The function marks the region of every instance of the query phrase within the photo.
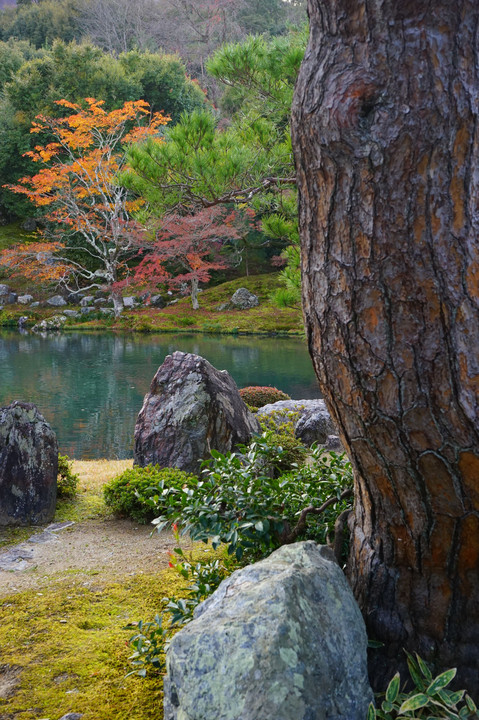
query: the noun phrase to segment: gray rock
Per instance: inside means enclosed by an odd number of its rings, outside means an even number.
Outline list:
[[[27,232],[34,232],[37,228],[37,220],[34,218],[28,218],[21,224],[21,228]]]
[[[81,307],[81,314],[86,314],[97,311],[96,310],[96,308],[92,306],[83,306],[85,307]]]
[[[62,295],[56,295],[47,299],[46,303],[51,306],[54,307],[59,307],[66,306],[67,302]]]
[[[69,309],[65,309],[62,314],[66,316],[68,318],[75,318],[80,316],[80,314],[78,311]]]
[[[166,302],[162,296],[158,294],[159,295],[154,295],[150,297],[150,305],[156,308],[161,309],[165,307],[166,306]]]
[[[62,720],[80,720],[84,716],[82,715],[84,714],[80,713],[71,712],[64,715],[59,719]]]
[[[60,330],[63,326],[67,319],[67,317],[63,314],[59,315],[56,315],[49,318],[41,321],[33,326],[32,331],[37,332],[54,332]]]
[[[94,304],[97,306],[104,305],[109,301],[105,298],[103,297],[99,297],[94,300]]]
[[[0,306],[14,304],[17,302],[18,295],[9,288],[9,286],[0,283]]]
[[[94,301],[94,296],[90,295],[81,298],[80,303],[79,303],[81,307],[85,307],[91,305]]]
[[[27,525],[45,523],[53,519],[56,503],[58,460],[58,446],[55,434],[34,404],[16,401],[0,410],[0,525]]]
[[[38,307],[40,306],[40,302],[38,301],[34,301],[36,302],[31,303],[30,307],[33,308]]]
[[[329,451],[344,452],[344,448],[338,435],[328,435],[326,441],[325,445],[325,449]]]
[[[232,450],[238,443],[247,443],[253,434],[260,431],[259,423],[249,411],[240,396],[236,385],[227,371],[218,371],[201,356],[177,352],[166,357],[153,379],[149,392],[146,396],[136,424],[134,457],[136,465],[158,464],[163,467],[174,466],[190,472],[198,472],[200,461],[208,457],[211,449],[215,449],[223,453]]]
[[[282,547],[265,560],[237,571],[224,581],[215,593],[195,610],[195,619],[174,636],[167,653],[167,677],[164,684],[164,720],[364,720],[373,695],[368,681],[366,655],[367,638],[363,619],[345,578],[329,549],[310,541]]]
[[[26,305],[30,303],[34,300],[33,296],[29,294],[24,294],[26,295],[21,295],[17,297],[17,301],[19,304]]]
[[[231,299],[231,303],[236,307],[240,309],[248,309],[256,306],[260,303],[258,297],[245,288],[239,288],[233,295]]]
[[[73,305],[80,304],[80,302],[83,298],[84,296],[81,292],[78,292],[74,293],[69,293],[66,298],[68,303]]]
[[[287,400],[269,404],[264,406],[257,411],[256,415],[259,420],[271,418],[279,425],[291,413],[295,413],[295,434],[304,444],[309,446],[316,442],[322,445],[326,444],[329,435],[337,435],[337,431],[331,419],[324,400],[319,399],[311,400]]]
[[[123,303],[124,307],[128,309],[132,309],[136,307],[137,304],[136,299],[134,296],[126,296],[128,297],[123,297]]]
[[[105,308],[103,307],[99,309],[101,313],[107,316],[114,316],[114,309],[112,308]]]

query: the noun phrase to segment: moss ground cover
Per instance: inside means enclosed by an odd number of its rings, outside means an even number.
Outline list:
[[[168,557],[165,552],[152,570],[152,564],[131,563],[130,547],[126,546],[121,550],[125,557],[124,568],[110,572],[110,566],[59,570],[53,565],[48,575],[37,573],[34,566],[29,573],[31,586],[18,592],[11,592],[0,582],[0,720],[31,720],[41,718],[56,720],[68,712],[82,713],[84,720],[143,720],[162,717],[162,675],[150,675],[145,679],[124,676],[131,670],[128,659],[132,651],[127,641],[136,631],[127,625],[143,617],[155,617],[165,596],[182,596],[187,581],[167,566]],[[56,520],[73,519],[85,537],[91,525],[109,528],[115,523],[103,502],[103,486],[106,481],[131,466],[131,461],[74,461],[73,468],[80,476],[79,491],[75,499],[59,503]],[[17,543],[39,528],[27,528],[12,534]],[[195,553],[206,554],[203,545]],[[124,540],[131,543],[131,532]]]

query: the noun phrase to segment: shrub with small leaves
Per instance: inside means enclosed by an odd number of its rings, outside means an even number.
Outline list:
[[[251,408],[257,409],[271,403],[273,403],[284,400],[291,400],[290,396],[282,391],[274,387],[262,386],[249,386],[239,390],[240,395],[245,403]]]
[[[299,413],[285,410],[280,410],[273,413],[260,421],[260,424],[266,444],[271,448],[273,457],[276,458],[274,469],[277,476],[290,470],[294,467],[302,465],[307,457],[309,450],[295,435],[295,425],[299,417]],[[281,453],[274,452],[275,448],[281,448]]]
[[[71,459],[66,455],[64,456],[58,455],[57,495],[60,498],[71,498],[75,496],[79,480],[79,476],[73,472]]]
[[[161,501],[161,497],[168,497],[170,502],[175,494],[186,488],[197,485],[197,478],[177,468],[162,468],[157,465],[151,465],[144,467],[135,467],[127,470],[106,484],[104,488],[104,496],[105,502],[115,514],[125,517],[129,517],[140,523],[146,523],[150,521],[158,514],[158,510],[166,510],[166,506]],[[154,494],[155,498],[154,504],[150,499]]]
[[[400,691],[400,676],[397,672],[390,682],[385,694],[378,697],[377,708],[370,704],[366,720],[391,720],[411,718],[429,720],[439,720],[446,718],[453,720],[464,720],[468,718],[477,718],[477,708],[474,702],[465,690],[453,691],[446,689],[456,675],[456,668],[448,670],[433,678],[430,668],[418,654],[414,657],[406,652],[409,671],[415,686],[413,690],[407,693]]]

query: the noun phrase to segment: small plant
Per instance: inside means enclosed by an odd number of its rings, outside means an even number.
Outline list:
[[[67,455],[64,456],[58,455],[57,495],[60,498],[71,498],[75,496],[79,480],[79,476],[73,472],[72,463]]]
[[[106,484],[104,488],[104,496],[105,502],[113,512],[121,516],[130,517],[137,522],[146,523],[153,519],[159,510],[163,511],[167,509],[161,498],[168,497],[170,504],[176,493],[197,483],[196,477],[176,468],[161,468],[157,465],[150,465],[145,467],[135,467],[127,470]],[[155,496],[155,503],[150,500],[151,496]]]
[[[239,390],[240,395],[245,403],[252,408],[257,409],[269,404],[284,400],[291,400],[290,396],[275,387],[261,386],[249,386]]]
[[[259,421],[267,444],[272,447],[280,447],[282,451],[277,457],[275,468],[276,474],[281,474],[303,464],[308,453],[308,449],[295,435],[295,424],[299,417],[299,413],[295,412],[281,410],[272,413],[267,417]]]
[[[415,686],[413,690],[407,693],[400,692],[400,676],[398,672],[392,679],[384,695],[378,696],[377,708],[370,704],[368,711],[367,720],[391,720],[411,718],[429,720],[441,720],[442,718],[462,720],[468,718],[477,718],[477,707],[472,699],[465,690],[451,691],[446,688],[456,675],[456,668],[448,670],[433,678],[431,671],[426,662],[416,654],[416,657],[406,652],[409,672]]]
[[[148,669],[158,672],[164,671],[164,662],[163,658],[170,640],[175,631],[189,622],[193,619],[194,609],[204,600],[215,591],[221,582],[230,572],[218,559],[203,561],[194,561],[191,554],[187,557],[180,545],[180,540],[177,525],[172,526],[178,545],[170,555],[169,566],[190,582],[186,590],[186,596],[179,599],[173,597],[163,598],[163,612],[156,615],[153,621],[135,623],[138,631],[128,641],[135,651],[129,658],[131,664],[134,668],[128,675],[136,674],[142,677],[146,676]]]

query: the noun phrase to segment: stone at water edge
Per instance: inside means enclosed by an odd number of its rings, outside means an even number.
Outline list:
[[[0,409],[0,526],[41,524],[50,521],[55,514],[57,487],[58,459],[58,446],[55,433],[34,404],[15,401],[11,405]]]
[[[177,351],[166,357],[153,379],[149,392],[146,396],[135,427],[135,440],[134,459],[136,465],[158,464],[163,467],[176,467],[189,472],[198,472],[201,460],[208,458],[212,449],[224,453],[232,450],[236,445],[248,442],[254,433],[260,432],[259,423],[249,411],[241,398],[235,382],[226,371],[218,371],[210,363],[200,356]]]
[[[164,684],[164,720],[364,720],[373,697],[367,674],[367,637],[364,622],[351,590],[330,549],[309,541],[281,547],[265,560],[237,571],[224,581],[215,593],[195,610],[195,619],[174,636],[167,653],[167,677]]]

